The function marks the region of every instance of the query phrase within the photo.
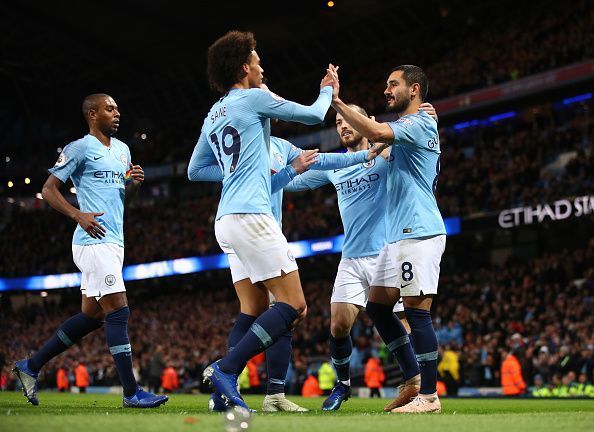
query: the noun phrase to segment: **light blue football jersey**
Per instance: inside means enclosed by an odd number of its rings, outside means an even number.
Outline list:
[[[290,164],[304,151],[296,147],[286,140],[276,137],[271,137],[271,142],[270,155],[271,159],[272,189],[271,201],[273,215],[282,228],[282,212],[283,188],[298,175]],[[317,153],[317,162],[309,166],[308,170],[334,170],[352,166],[366,161],[367,151],[363,150],[358,152],[336,153]]]
[[[298,175],[290,164],[305,150],[297,148],[288,141],[271,135],[270,142],[271,191],[271,206],[272,214],[282,228],[282,212],[283,188],[294,178]],[[309,166],[309,170],[327,170],[338,169],[366,162],[367,151],[363,150],[358,152],[336,153],[318,153],[317,162]],[[224,179],[219,164],[206,167],[199,167],[194,153],[188,165],[188,178],[192,181],[206,181],[219,182]]]
[[[65,146],[54,167],[48,170],[53,175],[65,183],[70,177],[76,190],[77,199],[81,212],[104,212],[103,216],[97,216],[96,220],[106,229],[105,237],[98,239],[92,238],[78,224],[75,229],[72,243],[78,245],[86,245],[102,243],[114,243],[120,246],[124,247],[123,221],[125,197],[125,178],[131,159],[130,151],[126,144],[112,137],[110,147],[105,147],[95,136],[88,135]]]
[[[385,223],[386,209],[386,183],[388,172],[388,163],[381,155],[372,161],[339,170],[329,171],[309,171],[295,178],[284,190],[291,191],[298,191],[318,188],[328,183],[332,183],[337,193],[339,209],[344,228],[345,238],[342,253],[342,258],[353,258],[377,255],[386,243],[386,227]]]
[[[388,178],[387,183],[388,204],[387,211],[387,241],[391,243],[404,239],[418,238],[446,234],[445,226],[434,195],[440,169],[440,144],[436,121],[423,111],[401,117],[396,121],[388,123],[393,130],[395,138],[392,145]]]
[[[192,157],[196,167],[207,167],[215,161],[219,163],[223,173],[223,187],[216,220],[227,214],[252,213],[271,214],[271,190],[269,149],[270,145],[270,118],[312,124],[316,124],[322,121],[330,105],[332,88],[328,86],[322,89],[318,98],[311,106],[305,106],[281,98],[268,91],[256,88],[248,89],[232,89],[214,104],[204,121],[200,136]]]

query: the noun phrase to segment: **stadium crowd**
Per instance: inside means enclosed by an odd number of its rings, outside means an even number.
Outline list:
[[[523,393],[536,384],[556,396],[575,396],[582,380],[584,389],[594,381],[594,237],[585,249],[552,253],[525,263],[511,257],[501,268],[482,268],[469,272],[441,275],[439,296],[432,311],[440,344],[440,373],[449,393],[455,395],[459,386],[500,386],[501,369],[508,356],[513,355],[521,366],[521,378],[527,385],[518,393]],[[130,336],[133,345],[136,370],[142,383],[154,387],[162,385],[163,370],[175,371],[181,391],[202,390],[199,378],[203,369],[225,352],[227,335],[238,308],[226,271],[212,272],[191,290],[192,280],[182,281],[183,289],[167,288],[154,292],[147,288],[137,295],[130,289],[132,312]],[[336,256],[322,256],[308,259],[304,289],[309,306],[308,317],[296,330],[293,341],[293,357],[288,380],[289,391],[298,394],[304,382],[327,358],[330,317],[329,298],[333,280],[330,273],[336,265]],[[8,373],[10,365],[50,336],[60,321],[76,310],[78,304],[70,302],[60,304],[49,302],[43,306],[31,306],[15,311],[5,302],[0,321],[1,356],[6,360],[2,370],[9,388],[15,385]],[[118,382],[110,355],[104,347],[102,330],[89,336],[65,354],[53,359],[43,370],[43,386],[55,387],[57,370],[62,366],[73,379],[76,365],[82,364],[88,368],[91,385],[110,385]],[[381,358],[386,365],[393,362],[367,318],[364,314],[353,329],[354,349],[351,364],[353,376],[361,375],[369,357]],[[265,369],[262,363],[259,373],[264,380]],[[154,285],[163,285],[163,281],[153,280]]]
[[[460,129],[453,127],[443,128],[440,132],[442,146],[448,150],[443,152],[437,194],[442,215],[468,217],[518,206],[527,206],[590,193],[594,187],[594,181],[590,173],[594,171],[594,118],[591,113],[594,103],[590,100],[557,109],[551,104],[538,105],[520,112],[514,118],[505,121]],[[212,184],[184,184],[186,188],[200,190],[203,194],[197,197],[181,199],[176,196],[152,198],[150,182],[136,203],[127,211],[125,227],[126,249],[126,264],[132,264],[190,256],[221,253],[212,230],[221,186]],[[77,271],[71,260],[69,241],[74,225],[66,222],[60,214],[48,208],[32,210],[14,206],[11,221],[0,233],[0,240],[7,252],[0,257],[0,266],[6,276],[20,276]],[[318,190],[300,193],[285,193],[282,227],[287,238],[291,241],[336,235],[343,231],[337,207],[336,191],[330,185]],[[563,155],[569,155],[565,165],[556,162]],[[30,241],[39,238],[48,238],[46,242]]]

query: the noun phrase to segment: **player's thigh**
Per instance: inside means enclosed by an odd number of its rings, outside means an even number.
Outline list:
[[[381,286],[374,286],[370,287],[369,302],[379,303],[387,306],[394,307],[400,298],[400,293],[398,289],[389,287]]]
[[[269,306],[269,297],[268,290],[260,284],[252,284],[251,280],[248,278],[234,282],[234,285],[236,293],[240,302],[240,309],[242,313],[253,316],[258,316],[267,310]]]
[[[99,304],[106,315],[110,313],[118,310],[128,306],[127,296],[125,292],[118,292],[116,293],[108,294],[101,297],[98,301]]]
[[[290,273],[262,281],[264,285],[274,296],[277,302],[287,303],[301,313],[306,309],[306,303],[299,276],[299,272],[295,270]]]
[[[81,306],[81,311],[86,315],[95,319],[99,320],[103,319],[104,315],[105,315],[97,299],[93,297],[86,297],[86,295],[82,295]]]
[[[347,337],[362,307],[354,304],[346,303],[331,303],[331,334],[335,337]]]

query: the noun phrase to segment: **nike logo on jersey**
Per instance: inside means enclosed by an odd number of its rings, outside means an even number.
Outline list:
[[[102,158],[105,156],[100,156],[98,157],[94,156],[94,160],[97,160]]]
[[[408,283],[410,284],[402,285],[401,283],[401,288],[399,289],[403,289],[408,286],[412,285],[412,283]]]

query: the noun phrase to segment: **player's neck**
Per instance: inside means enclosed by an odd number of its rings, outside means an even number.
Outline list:
[[[407,109],[398,115],[401,117],[411,114],[414,114],[418,112],[420,107],[421,103],[418,99],[414,99],[409,105]]]
[[[89,133],[91,135],[98,139],[104,146],[109,147],[111,144],[111,137],[107,136],[101,132],[96,130],[91,129]]]
[[[234,84],[231,88],[232,89],[249,89],[250,87],[249,80],[248,82],[247,75],[245,78]]]
[[[364,138],[364,139],[361,140],[358,145],[351,147],[347,147],[347,152],[355,152],[363,150],[368,150],[370,146],[368,140]]]

